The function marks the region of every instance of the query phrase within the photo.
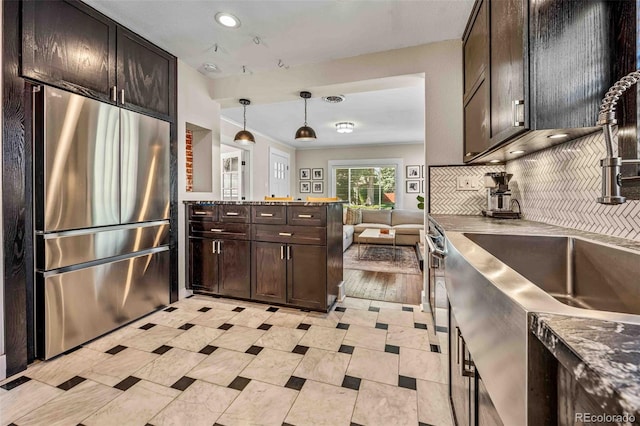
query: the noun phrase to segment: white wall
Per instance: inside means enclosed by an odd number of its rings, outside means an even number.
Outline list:
[[[4,281],[0,286],[0,380],[6,377],[6,362],[4,338]],[[4,259],[3,250],[4,242],[2,236],[2,230],[0,227],[0,277],[4,277],[3,264],[4,266],[2,259]],[[0,105],[2,105],[2,96],[3,90],[2,83],[2,79],[0,76]],[[0,23],[1,23],[3,18],[3,2],[0,0]],[[2,221],[2,207],[0,199],[0,224]],[[0,53],[2,50],[2,35],[0,31]],[[0,70],[2,70],[2,55],[0,55]],[[2,184],[2,175],[0,172],[0,188]],[[2,142],[2,135],[0,132],[0,145]],[[1,160],[1,155],[2,151],[0,149],[0,162]],[[2,119],[0,115],[0,122]]]
[[[417,210],[416,194],[406,194],[405,175],[405,165],[424,165],[424,144],[397,144],[395,145],[351,147],[347,148],[309,149],[296,151],[296,162],[297,168],[295,172],[296,190],[296,196],[304,199],[308,196],[330,196],[329,177],[330,172],[328,162],[332,160],[370,160],[396,158],[402,159],[403,164],[400,173],[400,179],[397,183],[398,194],[402,194],[402,209],[408,209]],[[299,175],[298,170],[302,168],[324,168],[324,194],[300,194],[299,189]]]

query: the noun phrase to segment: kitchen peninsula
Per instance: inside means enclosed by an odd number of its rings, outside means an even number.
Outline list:
[[[231,297],[321,311],[328,311],[336,300],[343,277],[342,240],[342,203],[338,202],[212,201],[190,201],[186,203],[187,231],[187,288],[197,293]]]

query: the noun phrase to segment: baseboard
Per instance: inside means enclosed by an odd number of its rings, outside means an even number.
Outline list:
[[[344,301],[346,297],[345,286],[345,282],[343,281],[342,280],[338,286],[338,296],[337,298],[338,302],[342,302]]]
[[[193,293],[192,291],[185,288],[181,288],[179,291],[179,299],[177,300],[181,300],[193,295]]]
[[[6,355],[1,355],[0,358],[0,381],[6,379]]]

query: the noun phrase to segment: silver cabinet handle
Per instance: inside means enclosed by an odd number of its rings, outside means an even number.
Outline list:
[[[281,231],[278,235],[280,236],[284,236],[291,237],[292,235],[292,233],[282,232]]]
[[[212,241],[212,253],[215,254],[216,254],[216,243],[217,243],[216,241]]]
[[[237,212],[227,212],[226,215],[229,216],[239,216],[239,213]]]
[[[280,248],[280,259],[283,260],[284,258],[284,245],[281,245]]]
[[[222,241],[218,241],[217,243],[218,245],[218,249],[217,254],[220,254],[222,249]]]
[[[299,214],[298,217],[301,218],[312,218],[313,216],[309,214]]]
[[[193,211],[193,214],[196,215],[205,215],[208,213],[205,211]]]
[[[518,121],[518,115],[517,117],[518,107],[520,105],[524,105],[524,100],[514,100],[512,104],[512,110],[513,126],[516,127],[522,127],[525,125],[524,121]]]
[[[269,213],[261,213],[260,216],[263,217],[273,217],[273,214]]]
[[[120,102],[123,106],[125,103],[125,91],[123,88],[120,92]]]
[[[219,233],[224,232],[224,229],[219,229],[214,228],[210,229],[211,232],[215,232]]]
[[[113,86],[111,89],[111,99],[113,102],[117,102],[117,86]]]
[[[290,260],[291,258],[291,246],[287,246],[287,260]]]

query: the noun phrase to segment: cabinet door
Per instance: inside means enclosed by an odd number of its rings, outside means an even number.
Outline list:
[[[485,79],[480,84],[471,95],[464,107],[464,160],[469,160],[478,154],[486,150],[490,145],[489,140],[488,123],[489,119],[488,102],[488,93]]]
[[[286,244],[254,241],[252,247],[252,278],[251,282],[252,294],[253,299],[269,302],[282,303],[286,303],[286,276],[287,272],[286,249]]]
[[[128,108],[165,117],[173,116],[174,112],[171,103],[175,80],[175,61],[172,56],[131,32],[118,26],[117,35],[117,72],[118,102]]]
[[[327,263],[326,246],[303,245],[293,244],[287,247],[288,270],[287,273],[287,302],[293,304],[310,308],[322,310],[326,309]]]
[[[218,240],[220,247],[220,252],[218,261],[219,273],[219,294],[245,298],[250,298],[250,276],[251,264],[250,241],[228,239]]]
[[[477,421],[478,426],[502,426],[503,424],[494,405],[493,404],[489,395],[480,376],[478,374],[477,393],[477,409],[478,413],[477,417],[478,423]]]
[[[468,96],[479,80],[484,80],[485,71],[487,67],[488,57],[488,35],[487,4],[488,0],[479,1],[479,6],[473,10],[478,12],[471,17],[472,23],[471,28],[465,36],[464,42],[464,97]]]
[[[450,385],[450,396],[455,419],[458,426],[470,425],[469,388],[469,379],[462,375],[462,364],[465,358],[464,349],[462,342],[461,334],[450,306],[449,309],[449,363]]]
[[[110,92],[116,81],[115,69],[116,27],[112,21],[78,1],[67,1],[57,0],[43,1],[27,0],[22,2],[23,6],[22,51],[22,76],[66,89],[77,93],[110,102]]]
[[[189,266],[190,274],[189,281],[190,289],[218,293],[218,260],[219,256],[216,252],[216,241],[208,239],[197,239],[189,238]]]
[[[524,32],[525,14],[524,0],[498,0],[490,2],[490,137],[492,145],[506,140],[528,128],[528,123],[525,111],[526,107],[525,90]]]

